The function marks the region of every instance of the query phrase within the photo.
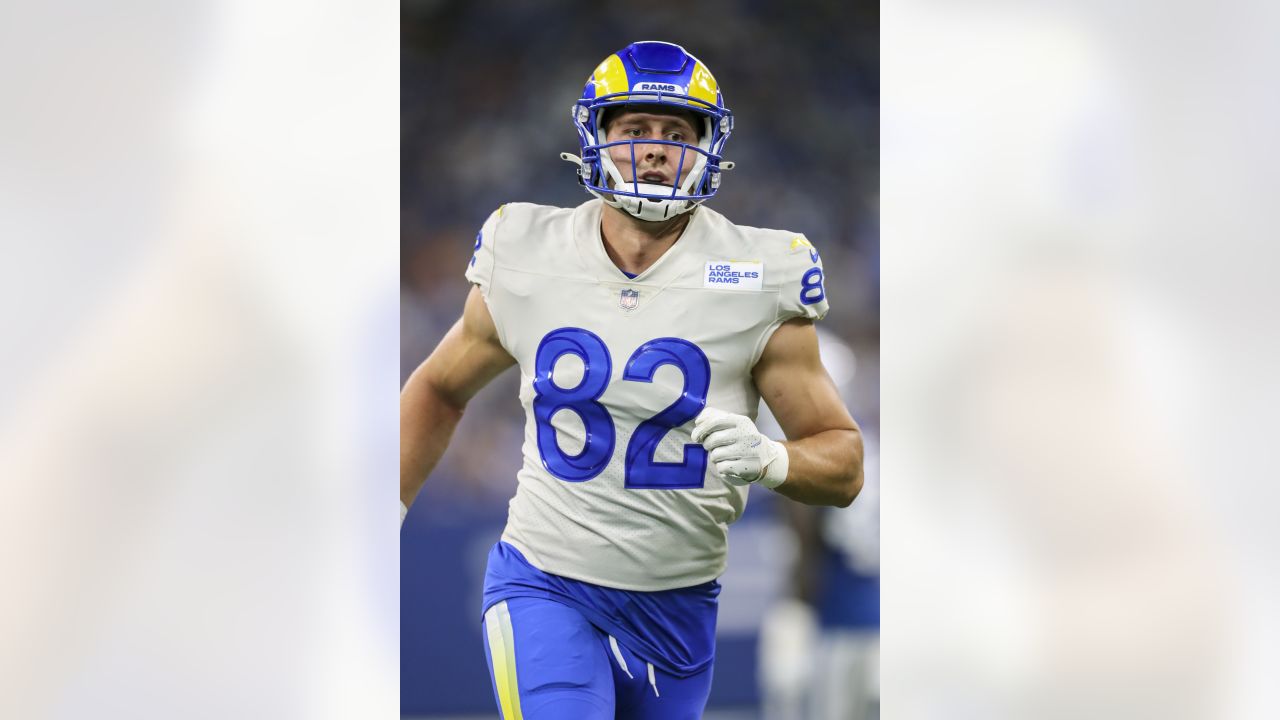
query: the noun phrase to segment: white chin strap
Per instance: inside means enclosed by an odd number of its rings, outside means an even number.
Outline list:
[[[636,197],[615,195],[612,202],[606,199],[605,201],[623,210],[641,220],[650,222],[666,220],[691,209],[696,205],[688,200],[655,200]],[[670,187],[656,184],[638,183],[638,192],[649,194],[670,193]],[[633,189],[632,184],[626,183],[626,189]]]
[[[610,198],[601,197],[605,202],[619,208],[641,220],[648,221],[659,221],[666,220],[693,209],[699,203],[687,200],[641,198],[623,195],[615,195]],[[671,195],[672,187],[664,185],[640,182],[633,184],[624,180],[620,172],[606,153],[601,153],[600,158],[602,167],[606,172],[613,188],[651,195]],[[676,194],[687,195],[697,180],[701,178],[706,162],[705,156],[696,153],[697,157],[692,168]]]

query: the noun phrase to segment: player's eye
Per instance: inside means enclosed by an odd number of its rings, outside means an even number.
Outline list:
[[[642,134],[640,128],[627,128],[623,130],[623,134],[630,137],[638,137]]]
[[[684,138],[684,134],[679,132],[672,132],[668,134],[668,139],[675,141],[682,141]]]

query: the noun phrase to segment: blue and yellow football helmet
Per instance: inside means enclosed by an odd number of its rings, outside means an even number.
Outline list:
[[[561,157],[579,165],[579,181],[590,193],[640,219],[654,221],[667,219],[694,208],[718,192],[721,171],[733,168],[733,163],[721,160],[723,147],[733,129],[733,116],[724,103],[717,81],[705,65],[678,45],[651,40],[634,43],[604,59],[587,81],[582,97],[570,109],[580,139],[581,157],[562,152]],[[602,120],[606,110],[615,106],[667,106],[692,112],[703,120],[697,145],[675,141],[637,138],[607,142]],[[688,153],[695,154],[693,166],[684,181],[672,186],[639,182],[636,164],[635,144],[664,144],[679,147],[681,168]],[[631,145],[632,181],[626,182],[605,149],[618,145]]]

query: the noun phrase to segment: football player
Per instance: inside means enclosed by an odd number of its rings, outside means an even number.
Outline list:
[[[526,421],[523,461],[504,533],[490,554],[484,589],[483,629],[496,699],[504,719],[700,718],[710,690],[719,577],[726,568],[727,528],[742,514],[751,485],[812,505],[849,506],[862,486],[861,434],[820,362],[814,322],[827,312],[821,257],[803,234],[738,226],[702,203],[714,195],[731,164],[721,158],[734,121],[707,66],[675,44],[639,41],[609,56],[596,68],[571,111],[582,154],[561,156],[577,165],[578,180],[594,198],[573,209],[511,203],[493,211],[478,235],[466,276],[473,285],[461,318],[404,386],[401,403],[401,518],[440,457],[470,397],[507,367],[519,366]],[[783,443],[760,434],[753,421],[763,398],[789,438]]]

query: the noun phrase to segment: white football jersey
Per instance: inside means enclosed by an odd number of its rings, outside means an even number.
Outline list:
[[[756,418],[760,398],[750,374],[772,332],[790,317],[821,318],[827,311],[821,261],[814,247],[798,233],[738,226],[705,205],[696,209],[681,238],[645,272],[630,280],[608,259],[599,230],[603,204],[598,198],[572,209],[509,203],[493,213],[481,229],[466,277],[481,288],[505,349],[519,362],[520,398],[527,414],[522,464],[503,539],[544,572],[613,588],[654,591],[697,585],[722,575],[727,561],[727,529],[744,511],[748,488],[731,486],[715,475],[701,446],[691,442],[692,419],[707,406]]]

